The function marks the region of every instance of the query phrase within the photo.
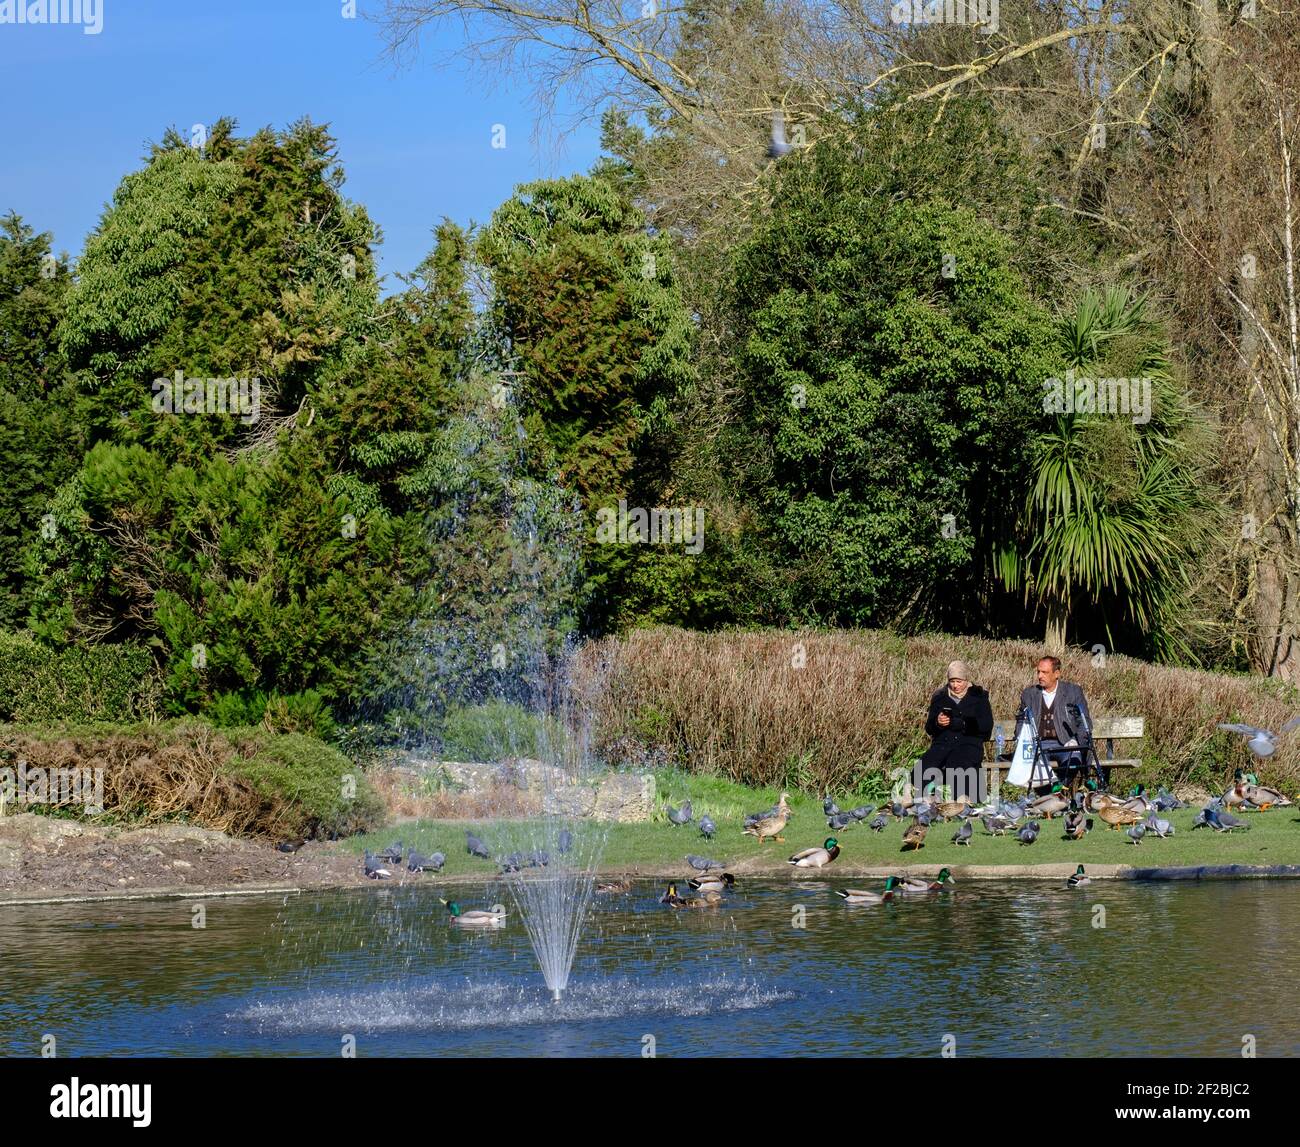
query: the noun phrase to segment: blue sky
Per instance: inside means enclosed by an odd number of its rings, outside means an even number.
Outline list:
[[[520,182],[586,171],[598,156],[598,123],[588,123],[560,142],[553,131],[535,145],[531,87],[518,76],[503,78],[442,56],[461,44],[459,33],[426,34],[419,58],[399,69],[386,59],[377,27],[363,17],[379,8],[378,0],[358,0],[358,19],[342,18],[342,0],[102,0],[102,32],[88,36],[80,27],[0,23],[0,71],[7,100],[0,121],[0,212],[16,209],[35,230],[53,232],[55,250],[78,254],[122,176],[139,167],[149,144],[174,125],[188,137],[192,125],[232,115],[244,134],[268,124],[280,128],[305,115],[331,126],[347,178],[343,193],[365,205],[385,235],[379,255],[386,291],[398,288],[391,272],[413,269],[430,247],[432,230],[445,215],[462,224],[484,222]],[[506,148],[491,147],[492,127],[506,125]]]

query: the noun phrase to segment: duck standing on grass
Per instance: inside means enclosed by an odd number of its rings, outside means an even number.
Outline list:
[[[913,823],[905,832],[903,838],[903,850],[918,850],[923,847],[929,824],[924,823],[919,819],[915,819]]]
[[[756,814],[746,817],[743,834],[756,836],[761,846],[765,838],[771,838],[780,843],[785,843],[781,834],[789,820],[791,812],[787,803],[788,793],[782,791],[777,806],[765,813]]]
[[[803,868],[821,868],[833,862],[840,855],[840,848],[835,837],[827,837],[823,846],[801,850],[790,857],[788,862],[793,866]]]

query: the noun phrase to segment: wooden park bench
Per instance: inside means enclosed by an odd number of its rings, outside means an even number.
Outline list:
[[[1093,739],[1098,763],[1102,769],[1135,769],[1141,765],[1141,758],[1129,756],[1115,756],[1115,741],[1129,741],[1144,738],[1144,716],[1093,716]],[[987,755],[990,759],[986,763],[990,787],[1000,787],[1003,777],[997,774],[1005,774],[1010,768],[1012,762],[999,762],[993,759],[996,755],[996,742],[991,739],[988,743]],[[1007,736],[1007,752],[1015,745],[1011,739],[1017,722],[1013,719],[996,722],[1001,724]]]

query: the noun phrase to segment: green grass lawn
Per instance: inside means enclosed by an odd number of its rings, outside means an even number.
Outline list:
[[[991,837],[978,824],[971,845],[958,846],[950,842],[960,823],[934,823],[920,852],[901,852],[901,837],[908,822],[893,822],[881,833],[871,832],[864,821],[836,834],[842,853],[824,873],[846,875],[871,867],[1022,865],[1058,863],[1113,864],[1141,867],[1300,864],[1300,807],[1241,814],[1251,828],[1222,835],[1206,828],[1190,831],[1195,808],[1163,815],[1175,825],[1175,835],[1161,840],[1149,835],[1140,845],[1133,845],[1122,830],[1112,831],[1095,816],[1093,830],[1081,841],[1064,840],[1062,819],[1043,821],[1038,842],[1024,847],[1013,836]],[[738,872],[791,871],[786,860],[794,851],[823,843],[829,832],[819,799],[791,792],[792,818],[783,834],[785,843],[759,843],[741,832],[742,815],[773,805],[778,791],[755,791],[714,779],[679,774],[659,776],[660,818],[643,824],[609,824],[600,870],[653,876],[686,875],[685,853],[704,854]],[[447,855],[444,875],[490,877],[498,870],[495,863],[467,855],[464,830],[474,831],[491,844],[502,835],[500,827],[484,821],[412,821],[343,842],[350,851],[377,850],[397,840],[426,853],[439,849]],[[673,827],[661,809],[665,799],[676,806],[689,795],[696,818],[706,811],[719,826],[712,843],[703,838],[695,825]],[[877,800],[836,797],[841,809]]]

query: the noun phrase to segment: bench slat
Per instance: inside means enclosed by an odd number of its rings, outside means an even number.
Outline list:
[[[1141,738],[1145,735],[1144,730],[1145,718],[1140,716],[1094,716],[1093,740]],[[1013,717],[997,722],[1002,724],[1008,739],[1014,731],[1016,722]]]

